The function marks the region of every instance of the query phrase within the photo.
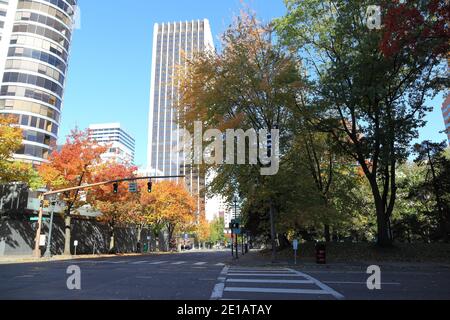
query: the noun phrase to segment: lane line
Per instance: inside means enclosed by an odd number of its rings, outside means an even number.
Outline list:
[[[171,265],[178,265],[185,264],[188,262],[184,261],[181,261],[177,262],[171,263]]]
[[[211,295],[210,300],[219,300],[222,298],[225,287],[225,282],[229,268],[230,267],[225,266],[222,270],[217,280],[219,281],[215,286]]]
[[[337,281],[323,281],[323,283],[332,284],[352,284],[361,285],[365,285],[368,283],[366,282],[355,282]],[[401,283],[381,283],[381,285],[401,285]]]
[[[262,279],[227,279],[226,282],[239,283],[264,283],[285,284],[314,284],[314,282],[310,280],[282,280]]]
[[[312,281],[319,287],[324,291],[331,295],[335,297],[336,299],[341,300],[345,299],[345,297],[341,294],[330,287],[326,285],[318,280],[308,275],[298,271],[292,269],[288,269],[293,272],[294,272],[300,276]]]
[[[149,263],[149,265],[158,265],[163,264],[169,262],[167,261],[159,261],[155,262]]]
[[[302,289],[290,289],[268,288],[256,288],[236,287],[227,287],[223,290],[226,292],[235,292],[258,293],[275,293],[298,294],[306,294],[310,295],[314,294],[319,295],[328,295],[330,294],[326,291],[322,290]]]
[[[136,262],[132,262],[131,264],[135,265],[142,264],[147,262],[149,261],[138,261]]]
[[[207,264],[207,262],[197,262],[199,263],[195,263],[194,265],[199,266]]]
[[[299,275],[290,273],[276,273],[270,274],[264,273],[257,274],[259,273],[229,273],[230,276],[245,276],[264,277],[299,277]]]
[[[225,264],[223,263],[219,263],[215,264],[215,266],[225,266]]]

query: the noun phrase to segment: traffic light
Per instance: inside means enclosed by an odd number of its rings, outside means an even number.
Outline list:
[[[113,193],[116,194],[118,193],[118,187],[119,187],[118,183],[114,183],[113,186]]]
[[[148,193],[151,193],[152,192],[152,188],[153,184],[152,181],[150,181],[147,183],[148,189]]]

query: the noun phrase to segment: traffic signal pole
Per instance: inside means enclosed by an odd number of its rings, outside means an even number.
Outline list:
[[[92,184],[88,184],[81,186],[68,188],[57,190],[51,191],[44,193],[40,196],[40,205],[38,221],[38,227],[36,232],[35,241],[34,255],[37,259],[41,257],[40,243],[40,239],[42,227],[42,222],[44,206],[44,202],[45,198],[49,196],[71,191],[85,190],[90,189],[101,186],[113,184],[117,184],[122,182],[126,182],[142,180],[157,180],[166,179],[181,178],[185,178],[185,175],[179,175],[177,176],[157,176],[137,177],[133,177],[122,179],[113,180],[96,183]]]

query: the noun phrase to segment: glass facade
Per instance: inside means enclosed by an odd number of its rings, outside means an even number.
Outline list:
[[[1,81],[0,96],[0,113],[14,116],[23,130],[24,139],[22,147],[14,157],[21,160],[34,163],[40,163],[44,161],[55,147],[58,133],[68,61],[69,51],[73,28],[73,21],[76,10],[77,0],[10,0],[0,2],[0,20],[4,17],[7,22],[9,18],[10,23],[6,23],[5,28],[0,28],[2,49],[4,53],[0,60]]]
[[[178,105],[179,98],[177,94],[177,84],[174,79],[175,67],[184,65],[183,58],[185,54],[189,58],[196,52],[214,48],[211,31],[208,20],[201,20],[156,24],[154,28],[151,90],[148,157],[149,171],[152,175],[156,173],[160,175],[187,175],[186,184],[192,194],[199,195],[204,188],[204,178],[199,172],[198,168],[185,164],[180,152],[181,148],[181,142],[178,133],[178,115],[174,106]],[[199,197],[199,207],[204,209],[204,197]]]

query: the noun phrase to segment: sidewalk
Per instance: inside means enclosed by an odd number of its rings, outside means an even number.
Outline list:
[[[54,256],[50,258],[42,257],[43,258],[38,258],[31,256],[10,256],[0,257],[0,265],[11,264],[37,263],[60,261],[76,260],[91,259],[100,259],[122,257],[132,257],[153,255],[157,255],[168,254],[161,252],[162,253],[154,252],[155,253],[136,254],[132,253],[128,254],[118,254],[114,255],[110,254],[94,255],[88,255],[66,256],[61,255],[59,256]]]

